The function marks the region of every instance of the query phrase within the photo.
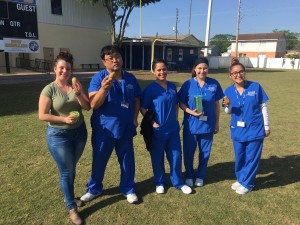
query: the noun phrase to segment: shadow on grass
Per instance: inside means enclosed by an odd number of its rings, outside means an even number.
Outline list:
[[[112,196],[94,204],[93,203],[93,202],[87,204],[80,212],[82,219],[85,219],[95,212],[109,205],[111,205],[120,201],[126,201],[126,199],[123,194],[119,192],[119,187],[112,187],[114,188],[109,188],[104,190],[102,194],[97,198],[101,198],[101,196],[106,196],[104,195]],[[154,191],[153,179],[152,177],[150,178],[136,183],[136,192],[139,199],[138,203],[136,204],[140,204],[143,203],[143,197]]]
[[[296,183],[300,181],[300,177],[299,173],[300,169],[300,155],[290,155],[282,157],[272,156],[267,159],[261,159],[260,165],[255,183],[254,191],[256,190],[265,189],[284,186],[291,184]],[[220,182],[226,180],[234,180],[236,179],[234,171],[234,162],[226,162],[224,163],[219,163],[211,166],[207,168],[207,178],[205,181],[206,184]]]

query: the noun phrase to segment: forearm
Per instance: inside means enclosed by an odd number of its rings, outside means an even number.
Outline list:
[[[76,96],[78,101],[82,108],[88,111],[89,111],[91,107],[89,101],[88,97],[83,93],[80,93],[82,94]]]
[[[103,88],[99,88],[101,89],[95,94],[90,94],[90,104],[91,108],[96,109],[98,109],[104,102],[106,98],[106,96],[108,92],[109,91]]]
[[[66,117],[58,116],[50,114],[43,113],[39,113],[39,120],[47,122],[56,123],[65,123],[66,121]]]
[[[141,111],[140,104],[140,99],[138,98],[134,98],[134,121],[137,121],[138,116],[140,109]]]
[[[216,101],[215,103],[215,107],[216,121],[216,125],[219,125],[220,111],[220,105],[219,101]]]

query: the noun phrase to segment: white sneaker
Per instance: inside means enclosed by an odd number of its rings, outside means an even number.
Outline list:
[[[136,194],[134,193],[126,195],[127,201],[132,204],[135,203],[139,202],[138,201],[138,198]]]
[[[238,190],[236,189],[242,185],[237,181],[235,182],[231,185],[231,189],[234,190]]]
[[[246,188],[241,185],[236,189],[236,193],[243,195],[251,191],[252,190],[250,190]]]
[[[186,179],[185,182],[185,184],[191,187],[193,187],[193,179]]]
[[[92,194],[88,192],[87,193],[83,195],[80,199],[80,200],[84,202],[88,202],[92,200],[98,196],[102,194],[100,193],[96,195]]]
[[[204,183],[203,179],[198,178],[196,179],[194,185],[195,183],[195,186],[201,187],[205,184]]]
[[[161,186],[156,186],[156,193],[159,194],[164,194],[165,190],[164,191],[164,186],[160,185]]]
[[[185,185],[181,187],[182,192],[185,194],[189,194],[193,191],[192,190],[189,186]]]

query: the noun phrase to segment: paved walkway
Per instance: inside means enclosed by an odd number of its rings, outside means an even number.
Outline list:
[[[42,73],[26,70],[15,69],[11,69],[11,73],[9,74],[0,72],[0,85],[13,84],[22,83],[26,83],[42,81],[49,81],[54,80],[54,73],[46,74],[48,73]],[[94,71],[90,72],[91,71],[87,72],[75,72],[74,75],[75,75],[79,78],[90,78],[98,71]]]

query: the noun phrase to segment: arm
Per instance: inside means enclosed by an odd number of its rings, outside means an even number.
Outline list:
[[[135,126],[138,126],[138,120],[137,120],[140,109],[140,99],[135,97],[134,100],[134,121],[133,121]]]
[[[72,89],[73,88],[78,101],[81,107],[86,110],[89,111],[91,107],[89,101],[88,97],[86,95],[82,90],[82,86],[80,82],[75,83],[77,84],[72,85]]]
[[[213,133],[217,134],[219,131],[219,125],[220,111],[220,105],[219,101],[215,101],[215,109],[216,119],[215,117],[216,121],[215,128],[215,132]]]
[[[61,116],[57,116],[50,114],[49,113],[51,105],[51,100],[49,97],[42,95],[40,95],[39,102],[39,107],[38,112],[39,120],[48,122],[63,123],[72,124],[76,121],[74,117],[74,116],[63,117]]]
[[[261,104],[261,108],[263,116],[265,131],[266,136],[267,138],[270,134],[269,118],[268,117],[268,107],[266,103],[262,103],[264,104]]]
[[[179,101],[179,106],[183,111],[196,117],[198,117],[204,114],[202,113],[204,112],[198,113],[197,114],[197,109],[192,110],[187,107],[184,103],[180,102]]]
[[[178,118],[179,108],[179,104],[177,104],[176,107],[176,119],[178,122]]]
[[[102,105],[105,100],[107,94],[109,90],[113,84],[113,79],[108,76],[104,78],[101,83],[101,87],[99,90],[99,91],[89,93],[89,97],[91,106],[91,108],[96,109],[97,109]]]

